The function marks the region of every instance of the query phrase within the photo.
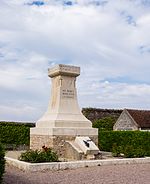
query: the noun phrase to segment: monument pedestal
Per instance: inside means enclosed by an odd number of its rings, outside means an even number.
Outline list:
[[[74,142],[74,141],[77,136],[88,136],[97,146],[98,144],[98,134],[97,129],[87,129],[81,128],[83,129],[71,128],[31,128],[30,137],[30,148],[34,150],[37,149],[41,149],[44,145],[47,147],[53,148],[54,152],[55,150],[59,156],[59,157],[63,158],[74,159],[76,158],[72,158],[72,153],[70,152],[69,143],[70,142]],[[76,157],[78,157],[78,153],[76,153]],[[74,151],[75,153],[75,150]]]
[[[98,142],[98,129],[92,128],[92,124],[80,111],[77,100],[76,84],[76,77],[80,75],[80,69],[79,67],[64,65],[60,65],[48,70],[48,74],[52,79],[52,84],[51,99],[47,111],[42,118],[37,121],[35,128],[30,128],[30,148],[35,150],[36,149],[40,149],[44,146],[50,147],[54,149],[58,154],[61,158],[79,159],[83,159],[83,154],[81,154],[82,150],[74,142],[76,137],[81,136],[88,136],[97,146]]]

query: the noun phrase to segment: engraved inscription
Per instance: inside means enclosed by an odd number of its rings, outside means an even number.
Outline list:
[[[59,72],[59,71],[64,72],[78,74],[80,74],[80,67],[73,66],[69,66],[60,64],[60,65],[54,67],[50,69],[48,69],[48,72],[50,76],[51,74]]]
[[[59,66],[61,71],[75,72],[79,72],[79,67],[72,66],[60,65]]]
[[[74,90],[67,89],[63,89],[62,92],[62,97],[65,98],[74,98],[74,94],[75,96],[74,91]]]

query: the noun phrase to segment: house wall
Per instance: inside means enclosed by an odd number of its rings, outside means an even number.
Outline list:
[[[113,130],[138,130],[138,127],[134,121],[127,112],[128,111],[123,111],[122,113],[115,124],[113,128]]]
[[[138,130],[143,131],[150,131],[150,128],[141,128]]]

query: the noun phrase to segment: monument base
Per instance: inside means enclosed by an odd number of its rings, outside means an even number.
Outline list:
[[[73,128],[32,128],[30,130],[30,149],[36,150],[37,148],[38,150],[42,149],[42,146],[44,146],[52,148],[58,154],[59,158],[69,159],[74,160],[80,160],[85,159],[85,155],[75,146],[73,144],[77,136],[88,136],[97,146],[98,144],[98,130],[94,128],[81,128],[79,129]]]

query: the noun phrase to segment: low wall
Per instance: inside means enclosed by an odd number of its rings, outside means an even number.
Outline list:
[[[88,160],[80,161],[62,162],[42,163],[29,163],[17,160],[18,159],[8,158],[10,157],[5,157],[6,161],[8,164],[16,167],[22,170],[27,171],[34,172],[38,171],[51,170],[59,170],[72,169],[79,168],[96,166],[113,165],[130,164],[137,164],[150,163],[150,157],[142,158],[135,158],[117,159],[99,160]]]

